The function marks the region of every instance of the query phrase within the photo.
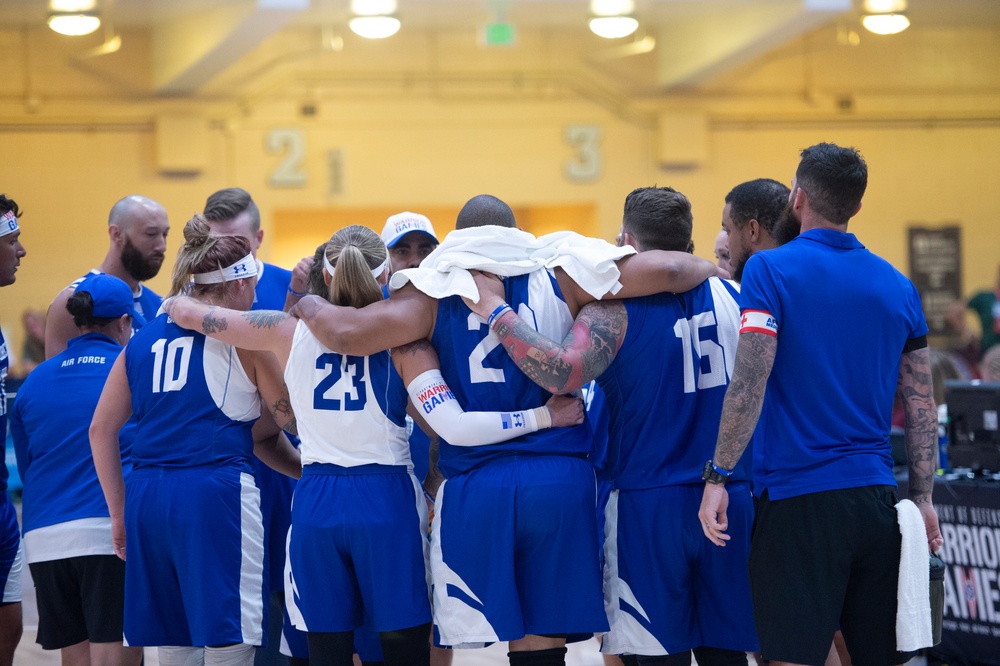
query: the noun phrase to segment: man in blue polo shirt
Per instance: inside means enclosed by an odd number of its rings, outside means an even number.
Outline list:
[[[896,652],[895,617],[900,544],[889,435],[893,397],[898,389],[906,407],[909,495],[923,516],[929,548],[937,551],[942,543],[931,496],[936,456],[935,415],[926,342],[927,328],[915,286],[888,263],[870,252],[847,230],[848,220],[859,211],[867,183],[867,166],[857,150],[824,143],[803,150],[789,199],[790,212],[801,222],[801,235],[784,246],[749,257],[744,268],[741,295],[742,321],[734,371],[724,404],[714,458],[705,465],[706,484],[699,516],[705,536],[720,547],[729,541],[726,484],[754,431],[753,475],[760,498],[750,557],[751,590],[762,655],[773,663],[823,664],[838,623],[855,664],[901,664],[909,655]]]

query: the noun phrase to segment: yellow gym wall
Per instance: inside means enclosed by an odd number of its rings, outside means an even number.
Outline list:
[[[869,161],[870,183],[862,211],[850,226],[863,242],[906,273],[906,227],[959,223],[963,227],[964,292],[993,285],[1000,252],[995,220],[1000,219],[1000,114],[996,30],[963,41],[931,35],[936,51],[973,93],[929,86],[918,95],[875,90],[847,53],[824,47],[811,54],[793,46],[717,79],[705,95],[633,100],[627,108],[582,94],[431,95],[361,77],[350,94],[279,88],[237,100],[159,98],[141,90],[123,94],[119,80],[138,81],[147,75],[148,55],[128,58],[117,53],[116,77],[65,65],[57,50],[70,48],[44,34],[32,53],[46,63],[43,84],[70,92],[28,104],[22,89],[0,94],[0,189],[23,207],[22,238],[28,251],[15,284],[0,291],[0,317],[15,353],[21,349],[21,312],[28,307],[45,309],[58,290],[101,261],[107,249],[106,220],[109,207],[122,196],[139,192],[165,204],[171,221],[167,263],[150,286],[164,293],[185,220],[202,209],[206,196],[220,187],[245,186],[260,205],[265,236],[261,257],[289,267],[350,218],[380,230],[387,213],[405,210],[428,213],[441,233],[453,228],[455,211],[472,195],[491,192],[510,203],[527,229],[541,233],[565,227],[612,240],[618,231],[623,199],[634,186],[670,185],[687,194],[694,205],[696,254],[710,258],[726,192],[737,183],[762,176],[790,182],[801,148],[823,140],[857,146]],[[689,165],[663,168],[660,163],[672,140],[659,133],[657,119],[663,114],[694,114],[704,119],[703,152]],[[567,126],[599,127],[599,174],[590,182],[572,182],[565,171],[582,157],[566,138]],[[194,118],[201,130],[192,137],[168,136],[168,145],[192,154],[197,170],[169,173],[162,171],[163,119]],[[274,130],[292,129],[302,137],[301,186],[275,186],[270,180],[288,155],[286,143],[269,150]],[[803,69],[805,60],[825,77],[825,86],[776,88]],[[925,61],[926,40],[893,55],[892,67],[914,67]],[[9,71],[19,71],[25,54],[16,49],[7,56]],[[0,42],[23,45],[21,32],[0,30]],[[854,83],[850,112],[833,103]],[[126,43],[143,43],[142,32],[126,36]],[[304,99],[316,108],[315,116],[303,115]],[[116,93],[87,98],[87,89]],[[972,50],[967,58],[954,55],[964,45]],[[375,47],[364,55],[377,60]]]

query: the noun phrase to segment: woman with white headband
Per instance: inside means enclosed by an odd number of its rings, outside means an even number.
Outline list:
[[[94,462],[111,515],[115,553],[126,562],[124,637],[129,646],[160,646],[160,664],[253,664],[255,645],[261,644],[267,581],[264,572],[263,525],[249,457],[255,453],[278,470],[295,477],[300,473],[298,454],[284,439],[276,440],[277,426],[294,429],[294,416],[274,355],[240,350],[177,325],[162,313],[134,335],[113,365],[89,430]],[[206,221],[198,214],[187,224],[174,269],[171,295],[189,290],[195,302],[244,310],[254,303],[256,264],[245,238],[210,235]],[[132,451],[133,471],[123,483],[117,432],[134,412],[137,424]]]
[[[462,412],[443,380],[427,382],[424,371],[438,364],[432,350],[413,348],[398,354],[387,351],[365,357],[339,355],[318,342],[306,326],[282,312],[240,312],[211,308],[190,299],[171,299],[163,304],[177,324],[194,327],[219,340],[250,348],[273,351],[285,368],[284,375],[298,419],[303,467],[302,478],[295,488],[286,573],[286,604],[295,627],[307,630],[311,665],[351,665],[354,631],[365,617],[380,635],[384,664],[427,664],[429,657],[430,612],[426,576],[426,508],[419,482],[413,477],[404,418],[408,400],[404,380],[410,383],[410,395],[432,427],[450,432],[455,445],[487,445],[540,428],[581,423],[581,402],[561,395],[542,408],[511,414]],[[337,232],[327,244],[322,264],[330,302],[361,308],[380,299],[389,273],[388,253],[378,234],[363,226],[351,226]]]

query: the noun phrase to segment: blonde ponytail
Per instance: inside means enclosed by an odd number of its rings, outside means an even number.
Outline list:
[[[336,305],[352,306],[358,308],[382,300],[382,289],[372,271],[385,264],[388,254],[384,244],[376,233],[364,226],[352,225],[337,232],[326,245],[326,259],[336,268],[330,280],[329,301]]]

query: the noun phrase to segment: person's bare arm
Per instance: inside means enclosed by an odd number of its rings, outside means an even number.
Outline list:
[[[113,365],[96,408],[89,431],[90,442],[94,464],[111,517],[114,553],[122,560],[126,560],[124,516],[125,492],[118,433],[131,415],[131,394],[125,370],[125,353],[121,352]]]
[[[284,433],[277,425],[268,410],[262,410],[261,418],[253,426],[254,454],[263,462],[277,472],[296,479],[300,478],[302,469],[300,452],[293,446]]]
[[[278,427],[292,434],[297,434],[295,416],[290,401],[288,390],[284,382],[283,376],[277,360],[273,353],[265,351],[252,352],[239,350],[240,357],[245,367],[249,364],[252,368],[252,378],[256,385],[266,412],[273,418]]]
[[[173,321],[181,327],[197,331],[238,348],[259,351],[269,351],[277,356],[282,366],[286,364],[297,321],[286,313],[274,310],[260,310],[246,311],[229,309],[206,304],[187,296],[177,296],[165,300],[162,306]]]
[[[429,338],[433,330],[436,311],[436,301],[410,285],[394,292],[391,298],[360,308],[336,306],[317,296],[306,296],[289,313],[306,323],[316,338],[334,352],[359,356],[365,356],[403,345],[418,339]]]
[[[621,299],[655,294],[665,292],[679,293],[691,290],[709,277],[730,278],[729,274],[710,261],[685,252],[673,251],[649,250],[624,257],[616,262],[621,274],[619,278],[622,288],[616,293],[609,292],[599,299]],[[557,268],[555,273],[565,299],[573,316],[585,305],[598,299],[584,290],[561,269]]]
[[[755,332],[743,332],[739,338],[732,379],[725,395],[714,457],[715,465],[722,469],[731,470],[735,468],[752,436],[761,412],[767,381],[773,366],[777,345],[777,338],[770,334]],[[723,484],[706,483],[699,515],[705,535],[716,545],[723,546],[730,537],[725,532],[728,527],[726,512],[728,505],[728,494]]]
[[[314,257],[305,257],[299,261],[292,271],[292,277],[289,285],[289,289],[286,293],[286,298],[283,311],[288,312],[303,296],[308,294],[309,290],[309,276],[310,270],[314,262]]]
[[[69,340],[81,334],[72,317],[66,308],[66,304],[74,292],[72,288],[66,288],[57,295],[50,305],[46,316],[45,337],[45,353],[46,359],[51,358],[66,349]]]
[[[510,309],[495,317],[491,323],[493,331],[521,371],[541,387],[552,393],[563,393],[575,391],[601,374],[613,361],[623,342],[627,327],[627,314],[624,304],[616,300],[590,303],[581,309],[570,331],[561,342],[553,341],[535,330]],[[491,314],[505,305],[502,282],[493,274],[474,272],[474,277],[481,296],[477,304],[464,298],[467,307],[487,321]]]
[[[909,499],[916,504],[923,517],[929,546],[932,551],[938,551],[943,544],[936,513],[932,503],[933,483],[938,460],[937,441],[938,431],[936,407],[934,401],[928,349],[926,347],[907,352],[902,355],[897,390],[905,411],[905,446],[907,454],[909,473],[908,489]]]

